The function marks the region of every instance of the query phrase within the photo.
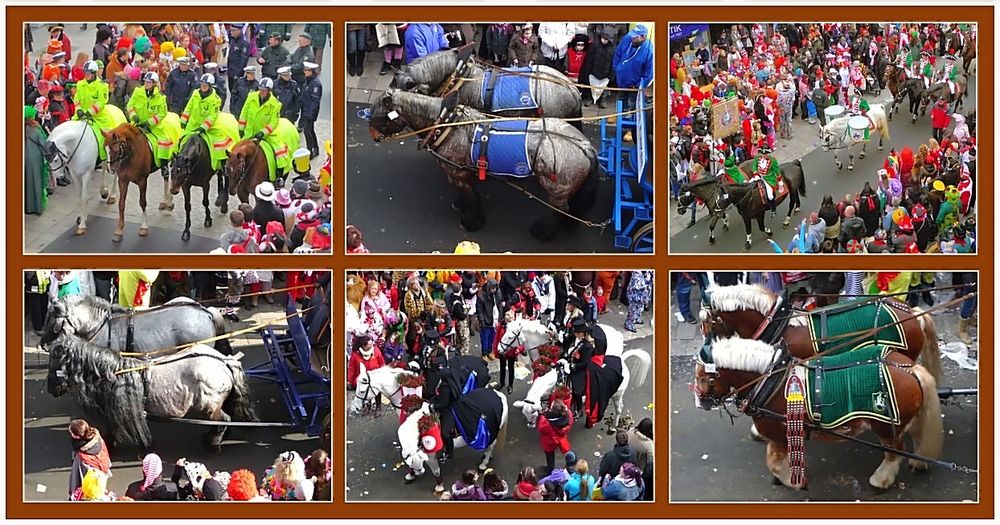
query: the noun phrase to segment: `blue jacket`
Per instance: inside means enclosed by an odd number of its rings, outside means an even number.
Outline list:
[[[596,480],[592,475],[588,474],[582,476],[574,471],[564,486],[564,490],[569,501],[589,501],[591,497],[592,492],[596,486]],[[587,482],[587,490],[584,492],[581,491],[582,480],[585,478]]]
[[[445,50],[449,48],[449,44],[444,31],[440,24],[414,24],[410,23],[406,30],[404,39],[405,41],[406,61],[409,63],[418,58],[441,50]]]
[[[643,492],[643,488],[641,480],[635,480],[632,485],[627,485],[619,479],[613,479],[602,489],[602,495],[605,500],[620,501],[633,501],[641,499]]]
[[[636,88],[644,88],[652,81],[653,77],[654,56],[652,43],[646,39],[638,48],[632,46],[631,37],[626,36],[619,43],[614,55],[613,62],[617,87]]]
[[[308,120],[316,121],[319,115],[323,89],[320,80],[314,76],[306,79],[301,91],[302,96],[301,107],[301,117]]]
[[[247,39],[241,36],[239,38],[231,40],[229,46],[229,53],[227,63],[227,75],[231,77],[238,78],[243,74],[243,70],[247,65],[251,56],[251,47]]]

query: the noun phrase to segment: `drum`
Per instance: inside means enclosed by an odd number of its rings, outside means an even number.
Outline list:
[[[845,107],[840,105],[833,105],[828,107],[824,111],[825,115],[828,122],[836,119],[842,116],[845,112]]]
[[[870,123],[867,117],[861,116],[852,116],[848,121],[848,134],[851,140],[857,142],[867,141],[867,133]]]

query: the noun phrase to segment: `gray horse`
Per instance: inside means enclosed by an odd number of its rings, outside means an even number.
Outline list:
[[[122,357],[114,350],[94,344],[74,335],[62,335],[44,347],[49,353],[47,391],[56,398],[68,393],[85,409],[98,413],[108,421],[111,427],[107,434],[114,445],[137,446],[144,452],[151,449],[153,442],[146,415],[169,418],[187,417],[221,422],[220,426],[214,427],[204,436],[204,444],[216,452],[221,451],[221,443],[228,428],[223,424],[230,421],[257,421],[248,386],[240,361],[234,357],[224,356],[211,347],[200,345],[151,361]]]
[[[438,165],[446,174],[451,185],[458,190],[459,196],[452,206],[462,214],[460,226],[467,231],[477,231],[485,225],[485,216],[477,189],[477,166],[470,162],[470,153],[477,127],[475,123],[489,120],[485,115],[474,109],[462,106],[449,110],[443,99],[390,88],[370,109],[370,134],[377,143],[406,129],[422,130],[436,124],[445,115],[452,123],[471,122],[433,131],[433,136],[427,138],[427,149],[433,154]],[[524,149],[530,164],[523,177],[533,176],[548,194],[548,201],[551,206],[579,217],[593,205],[597,177],[600,167],[594,147],[581,132],[563,120],[552,118],[542,118],[527,123]],[[541,239],[551,239],[561,227],[568,230],[576,223],[556,211],[532,224],[531,234]]]
[[[200,305],[185,297],[176,298],[161,306],[146,310],[137,310],[130,316],[128,309],[98,297],[82,295],[72,295],[53,302],[50,306],[40,344],[49,343],[61,335],[75,335],[98,343],[119,352],[126,350],[129,323],[133,323],[131,351],[142,353],[168,349],[175,346],[211,338],[225,333],[225,323],[218,310]],[[228,338],[214,342],[215,349],[227,355],[232,353]]]
[[[570,79],[555,69],[544,65],[532,66],[528,83],[533,88],[535,101],[539,107],[532,109],[515,109],[492,106],[492,100],[484,101],[482,95],[484,74],[493,66],[481,64],[473,58],[464,58],[458,49],[437,52],[419,58],[394,75],[392,86],[405,91],[414,91],[427,95],[443,96],[445,91],[457,90],[460,104],[503,116],[542,116],[557,118],[576,118],[582,116],[580,91]],[[573,123],[579,130],[581,122],[577,121]],[[448,79],[455,79],[452,86]],[[496,68],[494,74],[503,70]]]

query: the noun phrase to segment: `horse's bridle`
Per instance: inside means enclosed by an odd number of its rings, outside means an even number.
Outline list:
[[[71,162],[75,156],[81,145],[84,137],[88,129],[85,128],[81,134],[75,146],[70,154],[65,155],[57,145],[53,144],[53,148],[55,151],[55,156],[57,156],[62,164],[60,167],[67,177],[71,176],[69,167]]]
[[[364,396],[360,395],[362,391],[361,389],[356,389],[354,398],[362,403],[362,406],[370,400],[375,398],[378,394],[373,387],[369,378],[367,382],[367,386],[364,390]],[[394,395],[402,390],[402,385],[393,392],[387,396],[390,405],[395,409],[400,409],[403,407],[393,404],[392,399]]]
[[[112,167],[117,163],[121,168],[121,163],[126,159],[131,156],[132,150],[128,146],[128,141],[127,139],[119,141],[116,151],[117,156],[109,156],[108,163]]]
[[[505,344],[502,339],[498,343],[498,350],[505,354],[512,348],[516,347],[517,343],[520,339],[521,332],[523,329],[523,323],[519,325],[514,337],[510,343]]]

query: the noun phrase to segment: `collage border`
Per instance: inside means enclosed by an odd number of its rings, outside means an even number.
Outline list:
[[[668,271],[677,268],[761,270],[782,269],[840,270],[845,264],[844,258],[824,256],[734,255],[725,256],[668,254],[667,206],[662,204],[653,212],[662,232],[656,235],[655,255],[608,254],[563,256],[553,255],[377,255],[349,256],[335,249],[332,255],[298,255],[247,257],[240,264],[247,269],[298,268],[339,272],[359,268],[430,268],[447,267],[543,268],[573,266],[591,268],[653,268],[657,274],[655,293],[662,303],[654,311],[660,345],[669,338],[669,315],[661,299],[670,295]],[[629,518],[784,518],[835,515],[842,518],[882,517],[905,518],[988,518],[993,516],[994,360],[991,351],[980,354],[980,369],[988,371],[979,379],[986,395],[980,396],[980,501],[976,503],[879,503],[847,505],[833,503],[707,504],[669,503],[669,450],[663,437],[657,442],[657,502],[629,506]],[[589,6],[568,12],[565,5],[516,6],[518,18],[545,21],[566,20],[568,15],[590,21],[629,19],[654,21],[654,44],[660,49],[655,60],[657,98],[665,104],[668,79],[667,24],[693,20],[709,22],[813,20],[817,9],[838,10],[838,19],[846,21],[943,21],[938,6],[873,6],[866,11],[841,9],[837,4],[818,6],[782,6],[780,10],[748,6]],[[332,61],[333,111],[333,159],[345,159],[345,121],[346,116],[343,24],[351,20],[399,19],[401,6],[249,6],[238,10],[231,5],[189,6],[169,16],[217,22],[251,18],[236,12],[252,13],[253,20],[332,22]],[[347,503],[336,498],[332,503],[270,505],[232,503],[191,505],[163,503],[88,506],[87,514],[93,518],[147,518],[151,515],[190,518],[408,518],[423,515],[428,507],[419,503]],[[23,269],[64,267],[93,268],[112,266],[206,269],[233,265],[231,259],[209,255],[130,255],[124,265],[120,255],[24,255],[22,234],[6,237],[8,287],[7,326],[21,326],[21,287]],[[911,270],[934,267],[940,270],[981,270],[981,319],[993,319],[994,209],[994,177],[980,177],[979,222],[979,252],[972,257],[865,257],[863,266],[870,270]],[[6,6],[7,116],[20,115],[21,84],[23,21],[52,18],[48,6]],[[23,361],[20,352],[7,352],[7,458],[22,458]],[[991,82],[995,75],[994,38],[994,6],[958,6],[947,9],[948,18],[979,23],[979,78]],[[21,490],[7,491],[6,516],[13,518],[78,518],[77,508],[59,503],[24,503]],[[420,6],[421,21],[495,21],[496,6]],[[988,174],[994,173],[994,98],[978,97],[978,135],[987,146],[978,151]],[[527,506],[502,503],[496,516],[515,518],[550,518],[567,516],[563,504]],[[94,19],[123,5],[84,6],[60,5],[58,18],[66,23]],[[23,224],[23,177],[13,175],[18,181],[7,194],[7,224]],[[481,509],[474,505],[435,505],[434,518],[481,518]],[[334,442],[344,442],[345,390],[333,388]],[[7,152],[22,152],[20,118],[7,118]],[[658,388],[655,402],[668,417],[656,417],[656,433],[665,437],[669,415],[668,388]],[[667,118],[655,122],[655,159],[666,157]],[[587,506],[588,518],[621,518],[621,509],[613,505]],[[139,19],[163,18],[164,7],[127,6],[130,16]],[[5,479],[23,484],[21,461],[8,461]],[[981,322],[980,347],[993,348],[993,325]],[[7,174],[22,173],[21,155],[7,155]],[[7,348],[21,348],[21,330],[8,330]],[[344,223],[335,228],[335,247],[345,246]],[[343,187],[344,165],[334,168],[334,188]],[[335,314],[334,334],[343,334],[344,316]],[[345,282],[334,280],[333,297],[343,297]],[[334,486],[345,485],[345,472],[334,470]],[[343,207],[343,195],[335,194],[333,201]],[[992,85],[983,85],[980,92],[993,93]],[[669,377],[669,371],[659,368],[658,377]]]

